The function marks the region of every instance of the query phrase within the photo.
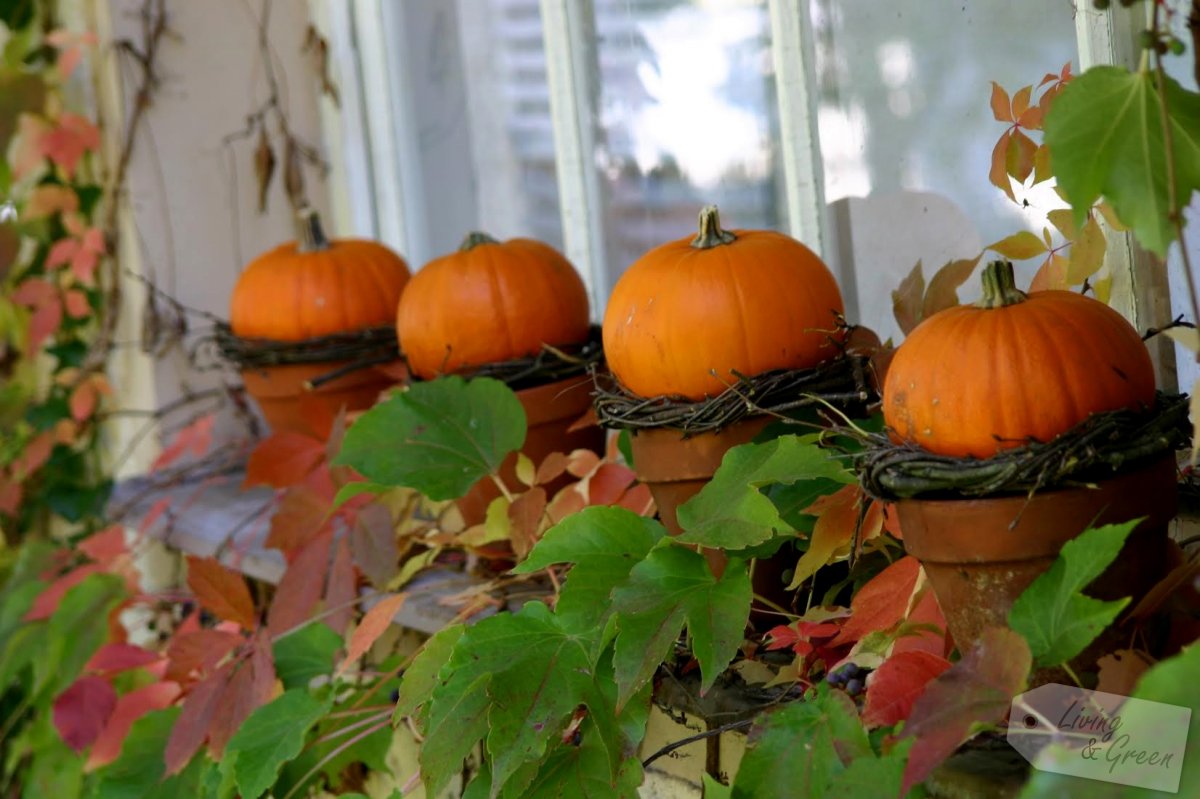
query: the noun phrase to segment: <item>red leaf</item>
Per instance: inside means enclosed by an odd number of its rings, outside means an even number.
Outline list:
[[[851,615],[835,643],[842,644],[856,641],[873,632],[887,630],[906,617],[911,596],[920,574],[920,563],[913,556],[905,556],[890,565],[862,586],[851,600]]]
[[[354,614],[353,600],[357,597],[356,582],[356,572],[347,538],[343,535],[335,546],[333,562],[330,568],[324,599],[324,607],[327,611],[336,608],[341,608],[325,618],[324,622],[340,635],[344,634]]]
[[[156,470],[172,464],[189,451],[195,456],[201,456],[209,449],[212,439],[212,432],[216,414],[209,413],[196,419],[177,433],[171,445],[167,447],[161,452],[152,465],[152,470]]]
[[[284,431],[275,433],[259,443],[249,455],[243,486],[269,485],[278,488],[288,488],[301,482],[325,457],[324,442],[298,433]]]
[[[552,524],[556,524],[566,517],[583,509],[586,505],[585,501],[576,484],[571,484],[560,490],[549,503],[546,510]]]
[[[338,674],[346,669],[365,653],[391,625],[395,616],[407,599],[407,593],[399,593],[384,598],[368,610],[350,638],[346,657],[338,669]]]
[[[589,475],[598,467],[601,462],[600,458],[593,451],[581,448],[573,451],[567,457],[566,470],[574,476],[581,479]]]
[[[537,469],[535,477],[535,484],[543,485],[552,481],[561,475],[567,468],[567,457],[564,453],[558,452],[552,452],[544,459]]]
[[[354,563],[375,587],[380,588],[386,585],[396,573],[399,556],[391,510],[381,504],[373,503],[364,507],[355,514],[350,536],[350,545]]]
[[[633,512],[643,516],[652,516],[655,511],[654,501],[648,487],[644,484],[639,483],[628,489],[622,496],[617,504]]]
[[[159,660],[161,656],[157,653],[140,647],[125,643],[109,643],[100,648],[87,663],[84,668],[85,672],[108,674],[124,671],[148,665]]]
[[[767,647],[768,650],[778,650],[792,647],[801,640],[797,630],[793,627],[789,625],[779,625],[768,631],[767,636],[769,640]]]
[[[85,293],[77,289],[70,289],[64,293],[63,298],[66,312],[72,319],[80,319],[89,315],[92,310]]]
[[[214,716],[221,701],[230,678],[231,663],[196,685],[183,701],[181,712],[173,727],[165,749],[164,757],[168,776],[177,773],[189,762],[208,737]]]
[[[79,161],[86,152],[96,150],[100,143],[99,129],[85,117],[71,113],[62,113],[59,118],[57,126],[45,135],[41,144],[42,152],[63,169],[68,178],[72,177]]]
[[[10,479],[0,473],[0,512],[12,516],[16,515],[20,507],[23,497],[23,488],[20,482]]]
[[[910,634],[902,635],[897,638],[892,648],[892,655],[909,651],[923,651],[941,657],[949,653],[951,647],[947,639],[946,623],[935,594],[931,588],[926,587],[919,597],[912,611],[908,616],[907,621],[909,625],[930,625],[944,632],[939,633],[928,629],[915,630]]]
[[[62,599],[69,590],[80,583],[88,576],[102,571],[102,567],[97,564],[86,564],[70,571],[55,580],[38,595],[29,611],[23,616],[23,621],[30,622],[49,618],[57,609]]]
[[[950,663],[942,657],[919,651],[896,654],[886,660],[870,676],[862,720],[869,726],[890,726],[908,718],[914,703],[923,692],[929,682],[950,667]]]
[[[187,556],[188,574],[187,582],[201,605],[220,618],[233,622],[248,630],[256,627],[257,621],[252,598],[244,579],[227,568],[214,558],[201,558]]]
[[[535,486],[517,497],[508,507],[508,516],[511,524],[510,539],[514,552],[520,559],[527,555],[539,538],[539,533],[547,505],[547,496],[544,487]]]
[[[901,795],[906,795],[912,786],[923,781],[968,738],[977,724],[996,724],[1005,718],[1013,697],[1023,690],[1032,662],[1029,646],[1019,634],[1005,628],[989,628],[983,633],[977,646],[950,668],[927,684],[925,691],[915,702],[904,728],[903,736],[915,738],[904,773]]]
[[[997,83],[993,81],[990,102],[991,109],[996,121],[1005,122],[1013,122],[1012,106],[1007,92]]]
[[[589,406],[583,415],[574,421],[568,428],[566,432],[570,433],[580,430],[599,426],[599,421],[594,407]]]
[[[230,738],[253,711],[270,700],[274,691],[275,672],[269,649],[262,637],[256,641],[249,656],[234,667],[233,673],[213,715],[209,731],[209,750],[215,760],[219,758]]]
[[[78,754],[97,740],[117,704],[116,692],[108,681],[94,676],[86,676],[78,679],[53,701],[53,722],[64,742]]]
[[[133,723],[149,712],[169,707],[180,694],[180,686],[173,682],[153,682],[118,698],[115,708],[91,750],[86,767],[91,770],[112,762],[119,756],[122,745]]]
[[[883,526],[885,530],[898,540],[903,540],[903,534],[900,525],[898,513],[894,504],[888,504],[884,510],[884,519]]]
[[[98,393],[94,384],[89,381],[85,381],[77,386],[72,393],[69,400],[70,411],[74,420],[78,422],[82,422],[90,418],[95,410],[98,399]]]
[[[627,467],[619,464],[609,463],[602,463],[587,481],[588,505],[611,505],[617,502],[627,489],[633,484],[636,479],[635,473]]]
[[[332,518],[329,514],[331,503],[317,492],[306,486],[296,486],[285,493],[276,512],[271,518],[270,531],[264,544],[268,547],[278,549],[289,555],[304,546],[316,536],[332,529]]]
[[[321,598],[330,566],[330,546],[332,542],[332,532],[324,532],[304,546],[287,568],[279,584],[268,611],[268,629],[272,636],[276,636],[306,621],[312,614]]]
[[[108,565],[118,557],[128,554],[128,548],[125,543],[124,530],[121,525],[114,524],[84,539],[77,544],[76,548],[94,561],[103,565]]]
[[[201,678],[207,675],[244,640],[241,635],[216,629],[204,629],[175,635],[167,649],[168,667],[166,673],[166,678],[180,682],[190,681],[196,675]]]

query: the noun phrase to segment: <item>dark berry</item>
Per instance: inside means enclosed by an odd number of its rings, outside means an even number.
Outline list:
[[[398,702],[399,696],[399,689],[393,689],[390,695],[390,702],[394,703]]]
[[[851,696],[856,696],[862,691],[863,685],[862,680],[854,678],[847,681],[845,691]]]

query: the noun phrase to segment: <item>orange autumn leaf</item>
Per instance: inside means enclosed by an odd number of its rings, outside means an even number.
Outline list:
[[[386,597],[369,609],[349,639],[348,653],[336,672],[340,674],[361,657],[390,626],[394,618],[407,599],[407,593],[400,593]]]
[[[789,590],[795,590],[822,567],[831,561],[839,550],[849,545],[853,537],[858,522],[859,506],[862,496],[859,485],[848,485],[831,494],[820,498],[801,512],[818,517],[810,538],[808,548],[797,564]]]
[[[890,565],[863,585],[851,600],[852,614],[833,643],[841,644],[854,642],[871,633],[888,630],[906,617],[911,597],[917,585],[921,569],[920,564],[913,556],[905,556]]]
[[[257,444],[248,459],[243,487],[248,488],[260,485],[266,485],[278,488],[287,488],[302,482],[325,457],[324,442],[309,436],[287,431],[275,432]]]
[[[1013,122],[1012,107],[1008,94],[997,82],[993,81],[990,102],[992,112],[996,121],[1005,122]]]
[[[187,582],[200,604],[221,619],[233,622],[245,629],[256,627],[257,619],[252,598],[244,578],[230,570],[214,558],[202,558],[187,556]]]
[[[1069,288],[1068,278],[1070,266],[1069,258],[1056,254],[1051,254],[1043,263],[1034,277],[1029,288],[1030,292],[1049,290],[1064,290]]]

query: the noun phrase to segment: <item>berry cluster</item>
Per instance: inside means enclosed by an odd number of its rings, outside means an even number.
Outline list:
[[[835,687],[842,688],[852,697],[858,696],[864,690],[866,678],[870,670],[861,667],[853,663],[846,663],[829,672],[826,676],[827,683]]]

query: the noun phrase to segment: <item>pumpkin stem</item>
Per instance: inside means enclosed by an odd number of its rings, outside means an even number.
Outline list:
[[[699,232],[691,242],[691,247],[699,249],[709,249],[720,245],[732,243],[736,237],[732,232],[721,229],[718,211],[716,205],[708,205],[701,210],[699,216]]]
[[[321,251],[329,249],[332,245],[323,230],[318,213],[315,209],[305,206],[298,211],[298,251],[302,253],[308,253]]]
[[[486,233],[478,231],[473,231],[466,235],[459,248],[459,252],[466,252],[482,244],[497,244],[499,241]]]
[[[1012,263],[1007,261],[996,260],[987,264],[982,273],[983,294],[981,299],[976,303],[977,307],[988,309],[1000,308],[1024,302],[1027,298],[1027,294],[1016,288]]]

